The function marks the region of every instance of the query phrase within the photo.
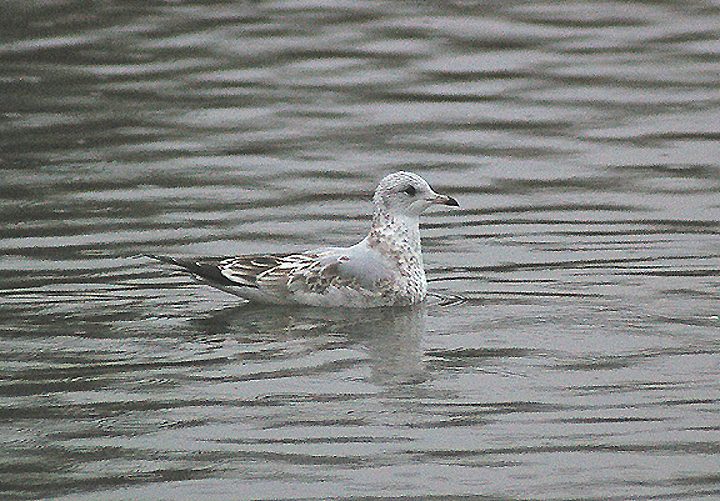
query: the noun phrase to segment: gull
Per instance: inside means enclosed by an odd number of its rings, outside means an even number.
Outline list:
[[[270,304],[334,307],[369,308],[387,306],[408,306],[422,302],[427,295],[427,283],[423,263],[419,227],[419,216],[432,205],[459,206],[458,202],[450,196],[436,193],[422,177],[410,172],[399,171],[388,175],[381,180],[373,196],[374,210],[371,227],[367,236],[358,243],[349,247],[324,247],[304,252],[187,259],[153,255],[147,256],[159,261],[179,267],[207,284],[240,297],[248,301]]]

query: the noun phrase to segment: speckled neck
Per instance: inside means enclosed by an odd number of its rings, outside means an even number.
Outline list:
[[[367,238],[367,244],[388,258],[397,267],[398,275],[398,283],[397,298],[398,304],[414,304],[423,300],[426,294],[427,286],[421,251],[418,219],[393,216],[383,211],[375,211],[372,227]]]
[[[419,229],[419,219],[416,217],[410,217],[402,215],[393,215],[389,213],[381,206],[376,206],[374,213],[370,234],[371,238],[375,238],[381,241],[386,241],[390,245],[419,256],[421,255],[421,243]]]

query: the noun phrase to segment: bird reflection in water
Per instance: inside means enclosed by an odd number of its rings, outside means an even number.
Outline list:
[[[410,307],[391,307],[370,309],[287,307],[247,304],[237,307],[222,309],[209,316],[193,321],[199,331],[195,335],[202,337],[204,342],[212,344],[224,343],[230,338],[245,351],[239,356],[257,363],[285,361],[284,370],[278,372],[277,377],[288,374],[288,370],[303,373],[320,373],[338,371],[368,363],[371,371],[366,380],[377,385],[396,385],[418,383],[426,379],[421,341],[425,332],[426,304],[421,304]],[[274,377],[266,372],[264,377]],[[308,363],[317,364],[309,367]]]

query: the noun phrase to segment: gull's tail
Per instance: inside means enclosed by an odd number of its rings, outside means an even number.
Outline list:
[[[158,261],[167,264],[175,266],[193,275],[198,278],[208,281],[211,285],[220,286],[236,286],[239,285],[221,273],[218,262],[227,258],[206,258],[199,260],[183,259],[157,255],[145,254],[144,256]]]

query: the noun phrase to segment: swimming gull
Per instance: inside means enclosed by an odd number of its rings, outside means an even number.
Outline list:
[[[435,193],[424,179],[413,173],[400,171],[391,174],[382,179],[373,196],[374,212],[370,232],[362,241],[350,247],[326,247],[299,253],[263,254],[229,257],[186,259],[152,255],[148,257],[180,267],[208,284],[251,301],[273,304],[368,308],[384,306],[407,306],[423,301],[428,290],[422,257],[419,227],[419,215],[432,205],[460,206],[453,197]]]

